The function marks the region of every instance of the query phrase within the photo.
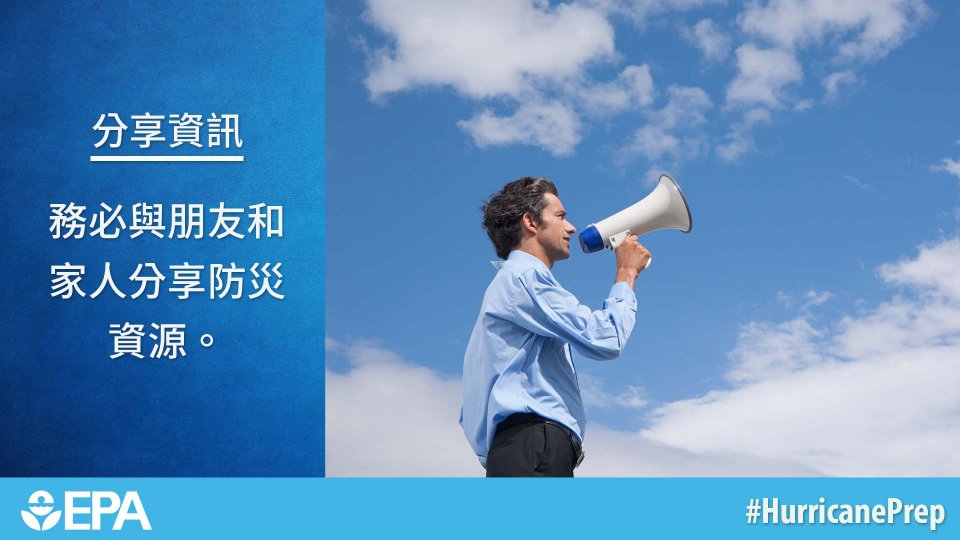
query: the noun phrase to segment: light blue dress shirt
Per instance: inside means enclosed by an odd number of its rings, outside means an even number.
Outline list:
[[[635,294],[626,282],[615,283],[601,310],[594,311],[578,302],[575,296],[562,287],[544,263],[530,254],[516,250],[510,253],[485,293],[481,309],[464,357],[463,398],[460,423],[470,444],[484,467],[499,422],[514,413],[535,413],[564,425],[582,442],[585,425],[585,414],[570,347],[586,357],[600,360],[613,359],[620,355],[634,326],[637,304]]]

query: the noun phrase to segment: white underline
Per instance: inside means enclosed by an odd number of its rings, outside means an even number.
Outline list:
[[[128,155],[90,155],[90,162],[244,162],[244,156],[240,155],[214,156],[150,156]]]

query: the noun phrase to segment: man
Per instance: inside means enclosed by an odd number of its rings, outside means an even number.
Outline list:
[[[463,402],[460,423],[488,476],[571,476],[583,455],[581,448],[585,418],[572,352],[594,359],[613,359],[620,355],[634,325],[637,304],[633,284],[651,256],[632,235],[616,249],[616,280],[601,310],[591,311],[556,281],[550,270],[557,261],[569,258],[571,238],[577,229],[569,222],[553,182],[545,178],[525,177],[507,184],[483,206],[484,226],[499,258],[505,260],[484,295],[482,306],[464,357]]]

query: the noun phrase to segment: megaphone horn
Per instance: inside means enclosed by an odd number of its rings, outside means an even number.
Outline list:
[[[666,229],[676,229],[688,234],[692,228],[692,217],[685,198],[676,182],[666,174],[662,174],[656,188],[646,197],[629,207],[618,212],[603,220],[588,226],[579,236],[580,245],[585,253],[592,253],[607,248],[614,249],[630,235],[641,235],[655,230]]]

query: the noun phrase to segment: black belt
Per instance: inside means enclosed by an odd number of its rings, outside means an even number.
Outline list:
[[[577,456],[577,460],[574,468],[578,467],[582,462],[585,456],[585,453],[576,437],[571,430],[562,424],[543,417],[535,413],[514,413],[498,424],[497,431],[519,425],[533,423],[542,423],[552,425],[561,429],[568,437],[574,449]]]

